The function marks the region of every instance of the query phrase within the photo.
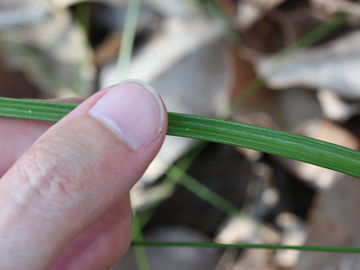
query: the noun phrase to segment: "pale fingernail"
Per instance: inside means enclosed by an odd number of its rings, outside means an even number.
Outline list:
[[[138,149],[156,139],[164,127],[164,107],[160,98],[153,89],[141,81],[135,80],[127,80],[112,87],[92,108],[89,113],[114,132],[118,136],[129,146],[134,149]]]

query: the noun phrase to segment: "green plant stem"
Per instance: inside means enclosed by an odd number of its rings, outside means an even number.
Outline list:
[[[230,202],[222,197],[218,194],[206,186],[202,184],[192,177],[186,174],[180,169],[175,165],[170,169],[171,173],[169,175],[170,178],[173,179],[174,183],[177,183],[183,186],[188,190],[192,192],[200,198],[212,205],[216,208],[231,216],[240,215],[241,212],[239,208],[238,208]],[[178,175],[182,175],[181,177],[177,177]]]
[[[226,38],[229,44],[236,45],[241,43],[242,39],[240,34],[237,30],[232,20],[226,13],[216,0],[206,0],[202,2],[207,5],[209,7],[210,11],[210,12],[214,14],[214,17],[218,17],[222,23],[225,31]]]
[[[85,2],[85,3],[78,5],[76,9],[76,19],[83,29],[86,40],[90,43],[89,39],[90,33],[90,15],[91,17],[90,3]]]
[[[178,183],[182,177],[187,176],[186,170],[189,168],[192,163],[198,156],[203,150],[207,143],[205,142],[201,142],[193,147],[189,152],[178,161],[176,165],[172,165],[166,174],[166,177],[161,185],[162,187],[161,191],[157,191],[157,196],[158,200],[151,205],[151,206],[137,214],[139,220],[140,228],[144,228],[149,220],[150,220],[153,214],[157,208],[163,201],[171,196],[175,190],[176,183]],[[172,167],[176,166],[176,171],[177,171],[176,175],[173,175],[175,169]]]
[[[168,113],[169,122],[167,134],[175,136],[185,137],[249,148],[305,162],[348,174],[360,178],[360,152],[334,144],[296,134],[235,122],[187,114],[175,113]],[[27,100],[8,98],[0,98],[0,116],[29,119],[48,121],[58,121],[77,106],[76,104],[62,103],[37,100]]]
[[[145,246],[139,246],[141,245],[137,246],[134,246],[134,255],[135,255],[138,267],[139,270],[151,270],[149,258]],[[140,221],[137,215],[133,215],[133,241],[143,241],[142,229],[140,225]]]
[[[211,248],[242,248],[247,249],[245,248],[258,249],[272,249],[276,250],[283,249],[291,250],[308,251],[327,252],[350,253],[360,253],[360,248],[350,247],[326,246],[303,246],[283,245],[261,244],[249,244],[245,243],[241,244],[228,244],[209,242],[166,242],[144,241],[133,241],[132,244],[133,246],[164,247],[188,247]]]
[[[353,176],[360,177],[360,152],[337,145],[296,134],[235,122],[209,118],[200,116],[174,113],[169,113],[169,123],[168,134],[170,135],[200,139],[215,142],[249,148],[273,154],[282,156],[301,161],[320,166],[348,174]]]
[[[165,187],[165,195],[160,195],[158,201],[147,209],[139,213],[137,216],[140,221],[142,229],[150,219],[156,208],[166,199],[171,196],[175,188],[175,185],[178,184],[182,186],[217,209],[230,216],[234,216],[241,217],[258,227],[260,225],[257,220],[243,212],[229,201],[225,199],[205,185],[193,177],[188,175],[186,171],[193,161],[203,149],[205,146],[205,142],[198,145],[192,150],[181,160],[176,165],[172,165],[166,175],[166,179],[164,180],[162,185]]]
[[[347,14],[339,13],[332,18],[328,21],[320,25],[313,30],[307,34],[301,39],[293,45],[286,49],[284,51],[279,58],[281,60],[270,68],[267,74],[263,77],[259,76],[256,78],[237,95],[231,105],[232,109],[236,108],[243,105],[248,101],[265,85],[268,78],[274,75],[283,69],[286,65],[286,61],[296,54],[296,53],[313,45],[332,31],[336,29],[345,24],[349,17]]]
[[[129,68],[132,54],[136,31],[138,18],[140,10],[141,5],[140,0],[131,0],[128,5],[123,34],[121,42],[118,60],[118,69],[119,81],[123,80],[128,77]]]
[[[225,199],[217,193],[188,174],[175,165],[173,165],[169,172],[170,181],[174,181],[173,182],[183,186],[185,188],[196,195],[196,196],[205,201],[217,209],[230,216],[237,217],[241,217],[257,227],[259,227],[260,223],[252,217],[242,211],[235,205],[226,199]]]

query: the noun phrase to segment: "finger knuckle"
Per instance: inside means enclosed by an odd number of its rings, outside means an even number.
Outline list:
[[[78,194],[81,193],[84,188],[84,184],[77,172],[72,169],[74,167],[64,153],[72,150],[62,148],[60,152],[58,147],[51,147],[39,144],[35,146],[21,163],[21,164],[18,168],[20,176],[29,190],[28,194],[30,198],[35,194],[35,198],[39,197],[47,202],[48,206],[54,205],[57,207],[61,206],[66,207],[71,202],[78,199]]]

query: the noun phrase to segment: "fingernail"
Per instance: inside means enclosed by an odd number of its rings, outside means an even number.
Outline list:
[[[111,130],[118,136],[130,147],[134,149],[140,148],[148,144],[155,139],[162,131],[164,123],[164,108],[160,98],[156,92],[152,88],[141,81],[135,80],[127,80],[112,87],[92,108],[89,113]]]

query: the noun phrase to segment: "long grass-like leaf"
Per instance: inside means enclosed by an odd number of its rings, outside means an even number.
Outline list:
[[[137,245],[139,246],[134,246],[134,253],[138,267],[139,270],[151,270],[150,262],[149,259],[147,251],[145,246]],[[140,225],[140,221],[138,216],[137,215],[133,215],[133,241],[144,241],[143,238],[142,229]]]
[[[128,7],[126,15],[124,28],[123,35],[121,42],[119,55],[118,60],[118,71],[119,81],[123,80],[128,77],[133,48],[136,32],[138,18],[140,10],[141,4],[140,0],[132,0],[128,2]]]
[[[245,248],[260,249],[272,249],[276,250],[283,249],[291,250],[308,251],[327,252],[356,253],[360,253],[360,248],[352,247],[328,246],[305,246],[283,245],[261,244],[250,244],[246,243],[238,244],[228,244],[209,242],[166,242],[144,241],[133,241],[132,244],[133,246],[164,247],[187,247],[210,248],[242,248],[247,249]]]
[[[168,135],[186,137],[221,143],[249,148],[309,163],[327,168],[360,178],[360,152],[337,145],[300,135],[241,123],[193,115],[169,112],[169,118]],[[0,116],[49,121],[58,121],[77,106],[75,104],[63,103],[34,100],[25,100],[9,98],[0,98]]]
[[[154,213],[159,206],[174,193],[177,183],[181,182],[181,178],[189,175],[185,172],[206,146],[207,142],[201,142],[195,146],[187,153],[175,164],[172,165],[166,174],[166,176],[161,185],[161,190],[157,190],[157,201],[155,202],[146,209],[137,213],[139,220],[140,228],[144,228],[147,223],[151,218]],[[175,169],[176,170],[176,176],[175,174]],[[174,169],[175,165],[177,167]]]
[[[249,148],[273,154],[282,156],[327,168],[348,174],[353,176],[360,177],[360,152],[334,144],[300,135],[241,123],[192,115],[173,113],[169,113],[169,123],[168,134],[178,136],[194,138],[215,142]]]
[[[268,70],[268,74],[263,77],[262,76],[258,76],[243,89],[234,99],[232,103],[232,108],[235,108],[248,102],[266,83],[267,79],[274,75],[283,69],[284,66],[286,66],[286,61],[295,55],[296,53],[313,45],[320,40],[333,31],[346,23],[349,17],[347,14],[337,14],[328,21],[320,25],[306,35],[293,45],[283,51],[280,58],[279,56],[280,61],[278,62]]]

